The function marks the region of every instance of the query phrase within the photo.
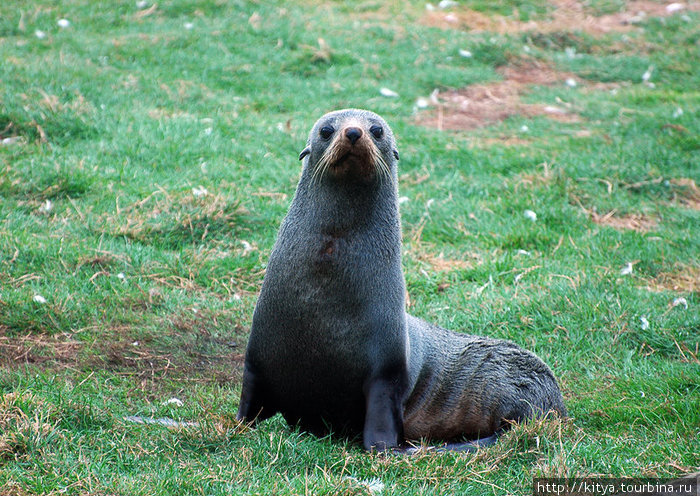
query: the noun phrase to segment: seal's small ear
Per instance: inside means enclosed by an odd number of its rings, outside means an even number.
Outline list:
[[[311,153],[311,151],[310,147],[306,147],[300,154],[299,156],[299,160],[301,160],[305,157]]]
[[[399,153],[397,149],[394,149],[393,151],[393,155],[398,162],[399,159]]]

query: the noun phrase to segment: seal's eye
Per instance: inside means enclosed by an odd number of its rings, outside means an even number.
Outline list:
[[[335,131],[334,127],[329,126],[325,126],[320,129],[320,134],[323,139],[328,139]]]
[[[381,126],[375,125],[370,128],[370,131],[372,134],[376,139],[380,139],[383,135],[383,129]]]

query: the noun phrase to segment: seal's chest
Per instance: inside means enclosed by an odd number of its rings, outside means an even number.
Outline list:
[[[337,267],[339,263],[351,263],[351,258],[350,243],[344,236],[335,234],[322,234],[313,244],[311,256],[312,267],[318,272],[325,275],[330,275]]]
[[[319,262],[331,260],[338,255],[338,250],[341,244],[341,238],[331,235],[323,235],[319,244],[318,257]]]

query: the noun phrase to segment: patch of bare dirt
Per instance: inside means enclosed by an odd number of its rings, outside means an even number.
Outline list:
[[[244,355],[246,330],[231,317],[223,312],[208,311],[204,309],[194,313],[190,308],[167,318],[159,326],[158,334],[123,326],[104,330],[102,338],[91,345],[90,355],[86,362],[88,367],[105,369],[120,373],[130,374],[143,378],[168,376],[203,382],[230,383],[240,380]],[[216,332],[222,329],[226,332]]]
[[[498,72],[503,76],[505,80],[516,84],[527,85],[550,85],[563,82],[569,79],[577,80],[576,74],[567,72],[556,71],[542,62],[531,60],[519,60],[510,65],[499,68]]]
[[[669,181],[677,190],[676,199],[684,206],[696,210],[700,210],[700,189],[697,185],[694,180],[687,178],[676,178]]]
[[[0,368],[10,369],[32,364],[47,370],[58,370],[64,368],[92,370],[98,368],[142,378],[153,378],[169,376],[186,377],[190,380],[208,383],[226,384],[241,380],[247,330],[226,313],[203,310],[195,314],[189,309],[164,320],[154,332],[125,325],[100,328],[100,337],[93,342],[76,340],[68,334],[50,335],[39,333],[18,336],[10,333],[8,328],[0,326]]]
[[[497,15],[493,16],[466,8],[459,8],[453,11],[439,11],[427,12],[420,22],[424,24],[445,29],[467,29],[473,32],[493,32],[501,34],[533,31],[544,33],[575,30],[597,35],[613,32],[624,32],[634,29],[635,25],[649,17],[666,17],[679,11],[667,8],[670,2],[656,2],[648,0],[637,0],[628,2],[623,10],[610,14],[596,15],[582,2],[571,0],[552,0],[553,11],[548,18],[523,21]],[[700,2],[684,3],[680,12],[689,10],[700,11]]]
[[[425,262],[435,271],[440,272],[448,272],[461,269],[472,268],[474,264],[465,260],[458,260],[446,259],[442,253],[437,256],[429,253],[423,253],[417,257],[420,261]]]
[[[572,73],[555,71],[543,63],[527,60],[498,69],[505,80],[487,84],[473,85],[457,90],[451,90],[434,94],[439,105],[418,115],[418,123],[425,126],[453,130],[466,130],[490,125],[515,115],[528,117],[543,116],[562,122],[579,122],[581,117],[565,108],[551,105],[523,103],[520,98],[530,85],[548,85],[576,78]]]
[[[617,215],[615,209],[601,216],[595,212],[590,212],[590,216],[594,223],[601,225],[609,226],[619,230],[633,230],[639,232],[647,232],[654,229],[658,224],[656,220],[642,214],[633,214]]]
[[[686,266],[684,265],[673,271],[660,273],[656,278],[651,281],[650,287],[655,290],[666,290],[680,292],[700,293],[700,266]]]
[[[443,252],[438,253],[436,247],[432,244],[421,241],[422,231],[422,226],[412,237],[412,243],[406,245],[412,257],[423,265],[427,269],[433,272],[450,272],[458,270],[474,268],[482,263],[482,258],[478,253],[472,252],[463,252],[447,258]]]
[[[471,139],[469,144],[470,148],[487,147],[496,145],[504,147],[530,145],[534,141],[514,136],[501,136],[490,138],[477,138]]]

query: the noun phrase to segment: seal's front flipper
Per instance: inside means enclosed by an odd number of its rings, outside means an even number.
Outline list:
[[[363,446],[368,451],[386,451],[396,447],[403,441],[403,417],[402,398],[400,392],[401,388],[396,386],[402,382],[383,378],[378,378],[370,381],[365,388],[366,404],[366,410],[363,434]]]
[[[239,405],[239,409],[236,418],[237,420],[243,422],[256,422],[267,419],[275,413],[268,408],[264,408],[263,403],[261,386],[255,375],[246,363],[244,369],[242,391]]]

